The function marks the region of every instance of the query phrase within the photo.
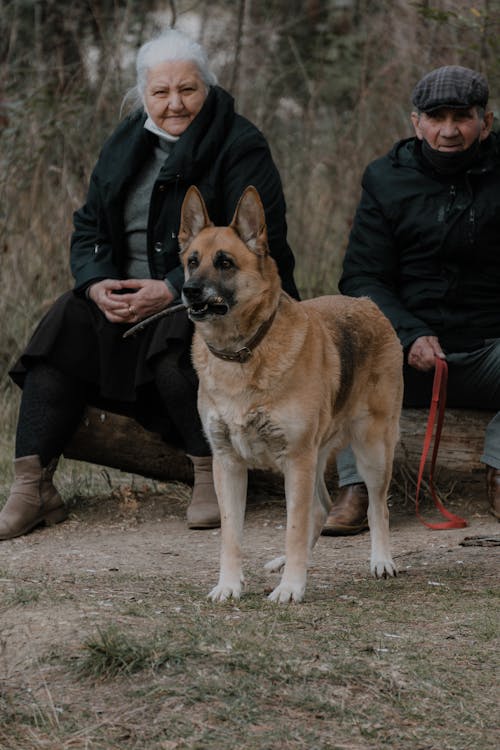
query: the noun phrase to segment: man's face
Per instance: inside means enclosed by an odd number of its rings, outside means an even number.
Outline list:
[[[477,139],[484,140],[490,133],[493,121],[493,112],[488,112],[481,118],[475,106],[468,109],[456,109],[444,107],[429,113],[412,113],[411,117],[415,132],[418,139],[427,141],[430,147],[438,151],[451,153],[463,151],[473,144]]]

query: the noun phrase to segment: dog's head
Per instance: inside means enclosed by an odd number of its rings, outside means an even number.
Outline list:
[[[182,205],[179,241],[185,273],[185,280],[182,296],[190,317],[193,321],[212,320],[225,316],[236,306],[244,307],[246,303],[255,302],[265,289],[276,286],[277,270],[273,260],[269,255],[264,209],[257,190],[252,186],[246,188],[237,205],[231,224],[226,227],[215,227],[210,220],[203,198],[195,186],[190,186]]]

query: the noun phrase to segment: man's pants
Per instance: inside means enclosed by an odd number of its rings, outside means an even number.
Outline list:
[[[461,408],[493,410],[500,410],[500,339],[493,339],[486,342],[484,347],[466,353],[447,353],[446,358],[448,365],[448,382],[447,405],[452,408]],[[404,364],[404,406],[411,408],[429,408],[431,400],[434,371],[422,373]],[[487,424],[483,454],[480,460],[488,465],[500,470],[500,412]],[[340,486],[363,482],[357,470],[355,458],[351,448],[347,447],[337,455],[337,467]]]

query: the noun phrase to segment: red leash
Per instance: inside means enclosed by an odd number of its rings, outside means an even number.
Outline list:
[[[435,490],[433,477],[438,451],[444,417],[446,402],[448,367],[444,359],[436,357],[435,371],[431,403],[419,469],[416,492],[416,513],[421,522],[429,528],[436,530],[463,528],[468,525],[467,521],[447,510],[439,499]],[[430,491],[436,506],[440,512],[448,521],[437,523],[431,523],[424,520],[419,511],[419,500],[420,488],[426,461],[432,439],[437,414],[437,420],[433,451],[429,473],[429,483]]]

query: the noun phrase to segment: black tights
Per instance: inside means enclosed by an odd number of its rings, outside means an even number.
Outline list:
[[[210,449],[203,432],[202,426],[197,407],[197,394],[198,384],[195,372],[191,367],[185,368],[180,367],[166,354],[155,359],[154,368],[155,383],[161,399],[167,410],[169,418],[182,439],[186,453],[195,456],[210,456]]]
[[[15,453],[16,458],[39,454],[42,466],[46,466],[51,459],[59,456],[75,431],[84,409],[86,401],[86,388],[84,384],[62,373],[49,364],[40,362],[28,371],[24,383],[17,428]]]
[[[48,363],[39,362],[28,371],[24,383],[17,428],[15,453],[16,458],[39,454],[42,466],[46,466],[52,458],[57,457],[62,453],[77,427],[88,399],[87,387],[84,383],[62,373]],[[187,454],[197,456],[210,456],[210,449],[204,435],[197,409],[197,380],[193,368],[179,368],[178,363],[173,363],[166,354],[155,360],[154,369],[156,387],[170,420],[180,436]]]

